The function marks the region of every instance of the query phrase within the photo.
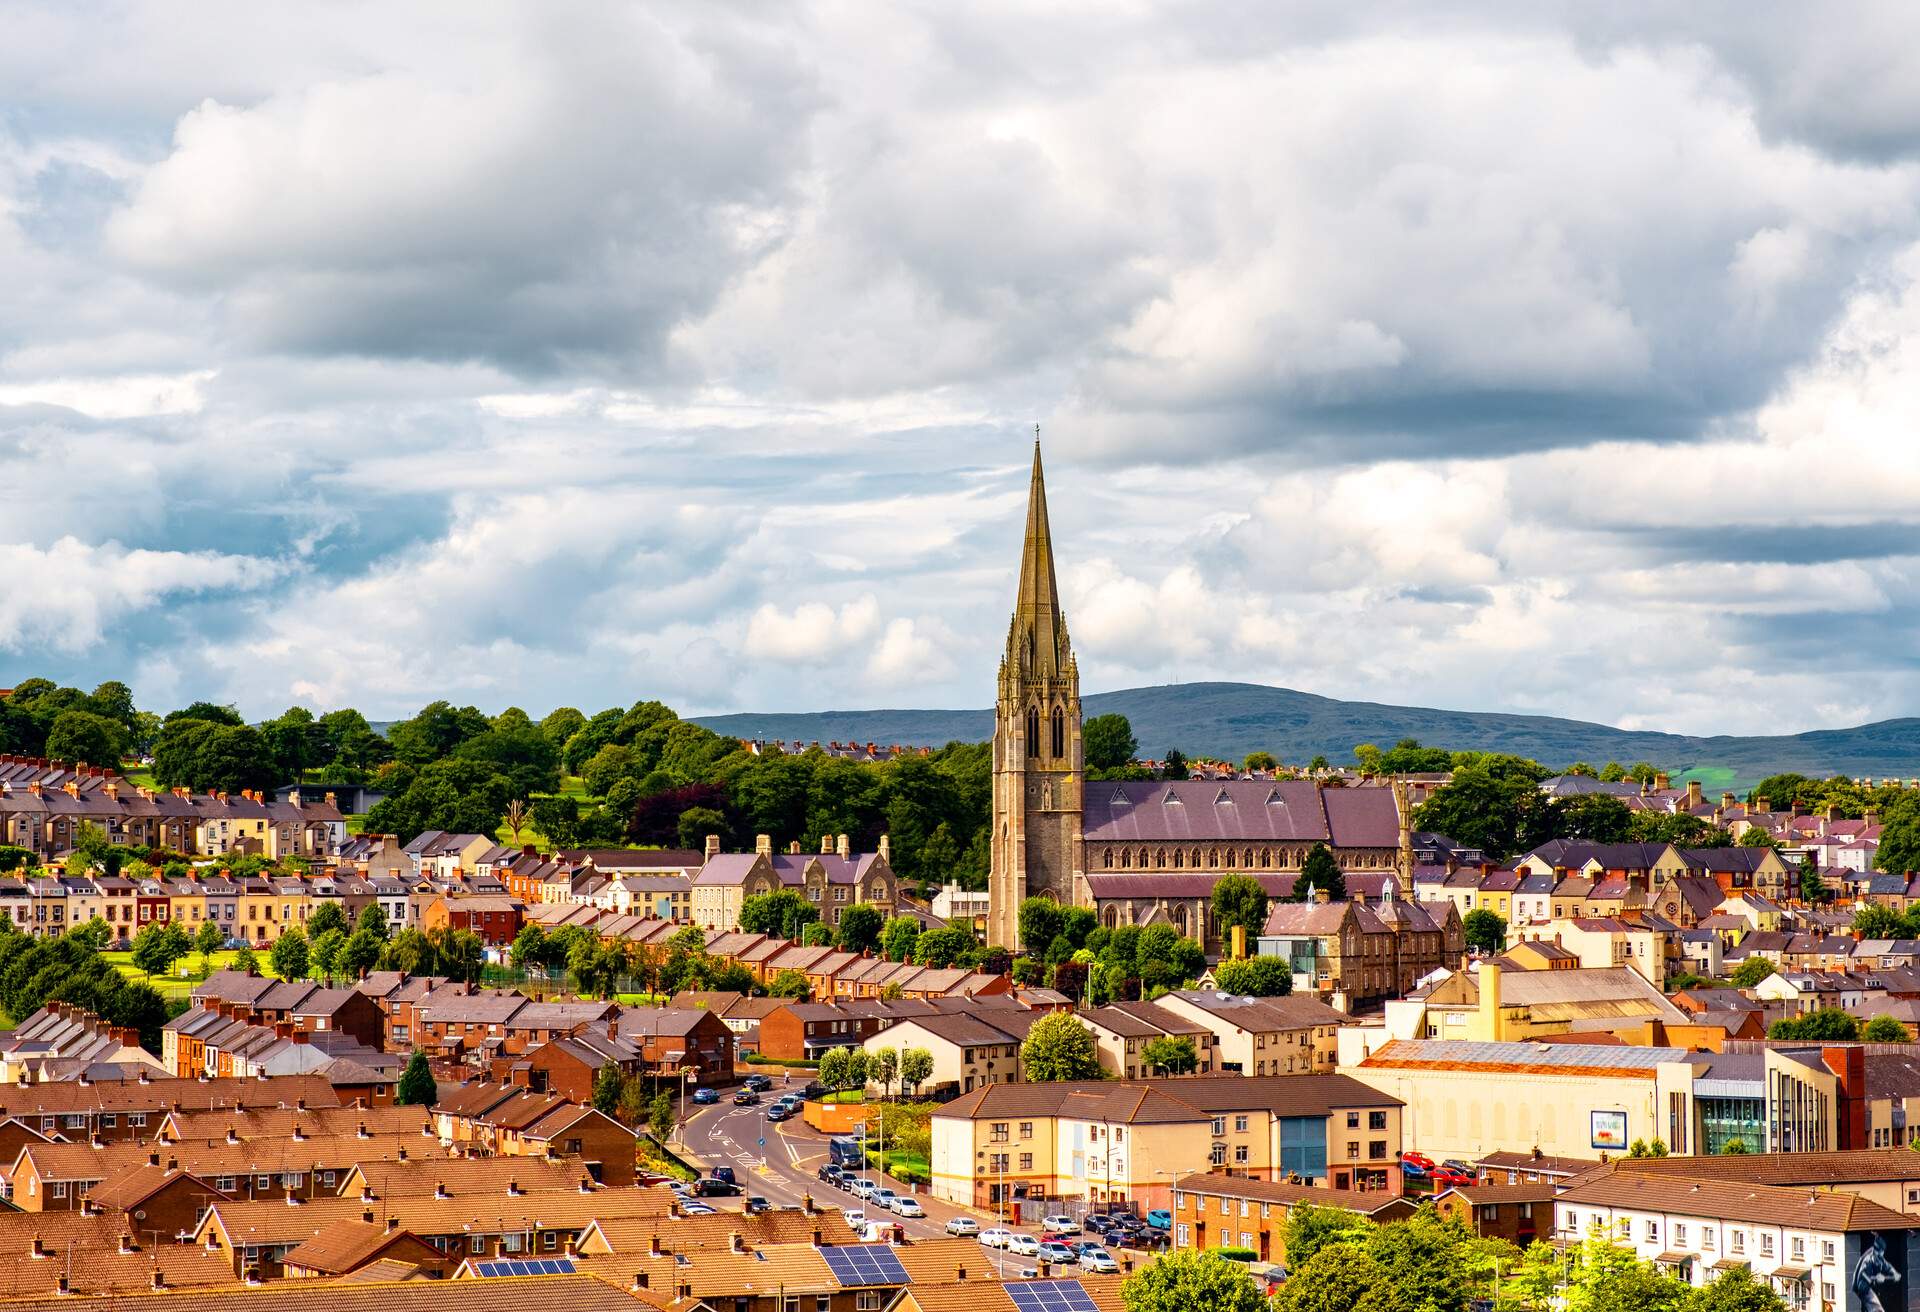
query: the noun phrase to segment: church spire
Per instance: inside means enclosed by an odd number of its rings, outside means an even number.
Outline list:
[[[1026,527],[1022,553],[1018,592],[1009,639],[1009,662],[1016,670],[1024,664],[1027,675],[1045,677],[1063,673],[1070,659],[1070,649],[1056,581],[1040,444],[1036,430]]]

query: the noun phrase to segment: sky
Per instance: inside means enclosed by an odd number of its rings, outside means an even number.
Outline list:
[[[262,718],[293,704],[403,716],[432,698],[540,713],[661,698],[684,713],[989,704],[1012,597],[1034,425],[1044,438],[1059,571],[1086,691],[1230,678],[1387,703],[1546,713],[1696,734],[1788,732],[1920,713],[1920,443],[1920,9],[1910,4],[1618,4],[947,3],[109,4],[0,0],[0,681],[125,679],[149,708],[212,698]]]

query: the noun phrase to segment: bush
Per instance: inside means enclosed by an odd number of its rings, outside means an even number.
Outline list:
[[[818,1059],[784,1059],[767,1056],[758,1052],[749,1052],[736,1054],[736,1061],[754,1065],[786,1066],[794,1068],[817,1069],[819,1065]]]
[[[1211,1250],[1224,1259],[1237,1262],[1249,1263],[1256,1260],[1257,1254],[1254,1249],[1238,1247],[1224,1247]]]

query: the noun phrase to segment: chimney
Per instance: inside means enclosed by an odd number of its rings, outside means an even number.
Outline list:
[[[1323,905],[1328,903],[1330,899],[1330,890],[1316,887],[1313,891],[1313,901],[1317,904]]]
[[[1839,808],[1836,804],[1829,804],[1824,811],[1824,819],[1830,822],[1836,821],[1841,818]]]
[[[68,1274],[62,1273],[57,1277],[56,1292],[60,1295],[67,1295],[71,1293],[70,1280]]]
[[[375,1215],[374,1210],[370,1207],[364,1207],[362,1214],[362,1219],[363,1223],[372,1224],[375,1220]]]
[[[168,1288],[163,1272],[157,1265],[151,1275],[151,1287],[154,1292],[161,1292]]]
[[[400,1219],[396,1216],[389,1216],[386,1222],[386,1232],[390,1234],[398,1230],[400,1226]]]
[[[844,833],[838,836],[836,849],[839,856],[844,859],[850,857],[851,853],[850,836]]]
[[[772,856],[772,843],[771,836],[766,834],[758,834],[756,838],[755,853],[759,856]]]
[[[1484,1041],[1500,1041],[1504,1038],[1501,1017],[1502,989],[1501,968],[1490,960],[1482,963],[1478,972],[1479,1010],[1484,1032],[1480,1037]]]
[[[122,1232],[118,1238],[118,1252],[123,1255],[135,1252],[131,1237],[128,1233]]]
[[[35,1258],[44,1258],[50,1255],[41,1236],[36,1235],[32,1238],[31,1251],[31,1256]]]
[[[823,834],[821,838],[820,849],[820,855],[826,855],[832,854],[834,850],[834,840],[832,835]]]
[[[441,1200],[448,1199],[450,1196],[443,1182],[436,1182],[434,1190],[434,1198]]]
[[[744,1238],[739,1231],[731,1231],[730,1236],[730,1248],[735,1253],[746,1253],[746,1246]]]
[[[1686,786],[1687,805],[1689,809],[1696,808],[1702,804],[1703,798],[1702,786],[1700,780],[1688,780]]]
[[[801,846],[798,840],[790,840],[787,851],[789,855],[799,855],[801,852]],[[826,854],[826,850],[823,846],[823,854]]]
[[[1764,795],[1755,796],[1753,807],[1758,814],[1771,814],[1771,799]]]
[[[704,851],[704,859],[711,860],[720,853],[720,836],[716,834],[709,834],[705,836]]]
[[[876,850],[881,860],[890,864],[890,836],[884,833],[878,839]]]
[[[1730,791],[1723,791],[1721,799],[1721,807],[1723,811],[1730,810],[1736,803],[1735,794]]]
[[[1863,823],[1868,827],[1877,826],[1880,822],[1880,818],[1879,814],[1876,810],[1868,809],[1863,814]]]
[[[649,1274],[643,1270],[635,1274],[633,1283],[633,1287],[638,1290],[646,1290],[649,1286]]]

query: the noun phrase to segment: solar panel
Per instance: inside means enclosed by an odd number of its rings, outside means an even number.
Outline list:
[[[837,1281],[843,1286],[904,1285],[909,1283],[909,1278],[898,1257],[889,1246],[882,1244],[826,1246],[819,1250]]]
[[[477,1275],[484,1278],[562,1274],[576,1274],[576,1268],[571,1258],[552,1258],[548,1259],[514,1260],[500,1260],[474,1263],[473,1268]]]
[[[1098,1307],[1078,1280],[1067,1279],[1008,1282],[1004,1287],[1018,1312],[1098,1312]]]

